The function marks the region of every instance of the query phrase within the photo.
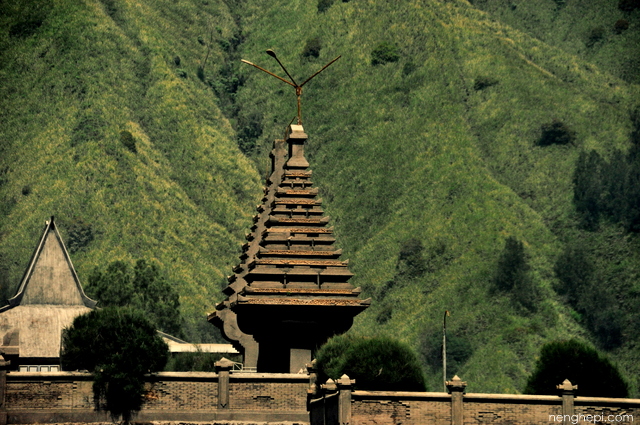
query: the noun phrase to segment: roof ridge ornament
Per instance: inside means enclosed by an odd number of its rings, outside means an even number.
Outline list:
[[[278,58],[275,52],[271,49],[267,49],[266,53],[275,59],[287,75],[291,81],[289,81],[265,69],[246,60],[242,59],[241,62],[248,64],[278,79],[295,88],[297,99],[297,124],[302,126],[301,111],[301,95],[303,86],[320,73],[340,58],[340,55],[326,64],[318,71],[305,80],[302,84],[298,84],[291,75]]]

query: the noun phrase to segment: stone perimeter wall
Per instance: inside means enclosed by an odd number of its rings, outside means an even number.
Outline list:
[[[544,396],[464,393],[464,385],[450,387],[451,393],[353,391],[353,382],[346,377],[331,385],[317,386],[312,377],[305,374],[291,374],[167,372],[148,377],[148,401],[134,421],[138,422],[209,423],[287,423],[319,425],[466,425],[489,424],[512,425],[620,423],[640,422],[640,400],[578,397],[570,391],[558,396]],[[55,423],[81,422],[98,424],[110,422],[108,414],[94,411],[91,374],[72,372],[50,373],[11,373],[6,374],[4,389],[4,405],[0,412],[0,424]],[[317,390],[311,397],[307,413],[307,393],[314,385]],[[576,415],[564,421],[559,416],[563,414]]]
[[[576,397],[574,386],[568,381],[557,387],[563,391],[557,396],[494,394],[465,394],[466,383],[456,377],[447,383],[448,393],[366,391],[353,390],[354,381],[344,376],[336,381],[329,380],[326,384],[310,386],[311,396],[309,403],[310,425],[421,425],[425,424],[440,425],[469,425],[488,424],[511,425],[568,424],[627,424],[640,422],[640,399],[627,399]]]
[[[163,372],[149,377],[147,401],[134,421],[259,421],[308,423],[308,414],[306,408],[306,391],[309,385],[309,377],[305,374],[217,373],[183,372]],[[41,373],[26,373],[10,372],[6,377],[4,412],[0,412],[0,424],[52,423],[73,422],[109,422],[108,414],[102,412],[96,412],[94,408],[91,374],[77,372]]]
[[[640,422],[640,400],[575,397],[573,416],[566,422],[558,416],[563,414],[562,398],[554,396],[540,396],[485,394],[468,394],[463,396],[462,425],[495,424],[508,425],[570,424],[630,424]],[[421,425],[425,424],[444,425],[453,424],[451,396],[444,393],[397,393],[354,391],[352,395],[350,425]],[[333,421],[316,421],[311,420],[314,425],[334,425]]]

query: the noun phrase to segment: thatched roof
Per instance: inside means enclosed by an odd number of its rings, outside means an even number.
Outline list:
[[[3,343],[0,347],[0,351],[11,355],[18,351],[21,358],[28,357],[40,357],[55,358],[60,356],[61,334],[63,329],[71,325],[75,317],[89,311],[97,304],[85,295],[69,256],[52,217],[47,223],[22,280],[16,295],[9,300],[9,305],[0,309],[0,334],[3,338]]]

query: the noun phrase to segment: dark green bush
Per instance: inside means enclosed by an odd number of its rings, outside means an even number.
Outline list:
[[[588,230],[594,230],[598,227],[601,207],[602,181],[601,173],[604,162],[600,156],[595,150],[588,153],[583,151],[579,155],[573,177],[574,191],[573,202],[580,217],[581,228],[582,227]]]
[[[533,373],[529,378],[524,392],[528,394],[546,394],[553,395],[559,393],[555,386],[561,383],[568,378],[574,385],[578,384],[578,395],[588,397],[628,397],[628,387],[617,369],[607,358],[602,356],[594,349],[581,342],[574,340],[556,341],[545,344],[542,348]]]
[[[586,46],[590,48],[594,46],[597,43],[603,40],[606,34],[606,29],[602,26],[597,26],[599,27],[592,28],[589,32],[587,37]]]
[[[238,362],[242,361],[241,356],[239,355],[202,352],[203,351],[198,351],[194,352],[187,352],[171,353],[168,361],[165,367],[165,371],[194,372],[215,372],[215,363],[223,357],[226,357],[230,360]]]
[[[632,151],[637,151],[640,147],[640,106],[635,106],[630,113],[630,117],[632,124],[632,130],[630,136],[630,140],[633,145]],[[640,156],[635,152],[630,153],[636,157]],[[2,174],[0,170],[0,186],[2,181],[1,176]]]
[[[63,334],[63,347],[61,355],[62,368],[66,370],[86,370],[94,374],[94,399],[99,410],[104,408],[109,411],[114,421],[121,416],[126,423],[130,420],[134,412],[139,411],[144,403],[144,374],[161,371],[166,363],[168,355],[168,347],[157,333],[153,325],[138,311],[113,307],[106,307],[77,317],[70,328],[66,329]]]
[[[556,4],[556,8],[559,9],[564,8],[562,7],[566,6],[566,0],[554,0],[554,1]]]
[[[459,373],[461,368],[471,356],[473,353],[473,348],[470,342],[466,337],[459,336],[449,333],[447,335],[447,378]],[[441,331],[436,331],[425,335],[421,341],[420,351],[425,363],[434,371],[442,371],[442,348],[443,336]]]
[[[561,295],[565,297],[567,302],[573,307],[577,307],[582,292],[591,285],[594,271],[592,262],[584,248],[578,245],[567,245],[555,263],[554,270],[560,282],[556,287],[556,291]]]
[[[262,125],[262,114],[255,112],[248,115],[243,115],[238,118],[238,130],[237,128],[238,146],[242,152],[247,155],[251,154],[255,148],[258,140],[262,134],[263,130]]]
[[[39,29],[43,22],[44,21],[37,19],[39,20],[29,20],[17,23],[11,26],[9,30],[9,36],[16,38],[27,38],[35,33]]]
[[[636,9],[640,8],[640,0],[619,0],[618,7],[621,11],[627,12],[631,12],[635,10]]]
[[[615,22],[613,29],[615,33],[619,35],[620,34],[629,28],[629,21],[625,19],[620,19]]]
[[[391,320],[393,313],[393,307],[389,304],[388,303],[383,305],[381,310],[379,312],[376,317],[376,322],[381,325],[382,325],[386,323],[390,320]]]
[[[165,279],[156,265],[148,263],[144,260],[138,260],[132,271],[127,263],[120,261],[111,262],[104,271],[96,267],[89,276],[86,291],[88,296],[98,301],[100,306],[129,306],[145,312],[149,320],[161,330],[177,336],[181,334],[182,321],[179,310],[180,302],[176,289]]]
[[[31,187],[28,185],[24,185],[21,191],[22,195],[27,196],[31,193]]]
[[[474,85],[473,87],[475,91],[479,91],[484,89],[495,85],[498,84],[498,80],[494,78],[486,76],[478,76],[475,80]]]
[[[307,40],[306,44],[301,55],[305,58],[319,58],[321,47],[322,49],[321,40],[317,37]]]
[[[390,291],[395,287],[396,283],[396,281],[392,279],[386,282],[382,285],[374,296],[377,300],[383,300]]]
[[[134,137],[131,132],[130,132],[126,130],[120,132],[120,141],[129,151],[133,153],[137,153],[136,142],[135,138]]]
[[[399,50],[396,46],[392,44],[387,42],[383,42],[378,45],[371,53],[371,64],[374,66],[384,64],[391,62],[396,62],[400,59],[400,55]]]
[[[333,4],[335,0],[318,0],[318,4],[317,6],[318,12],[322,13],[329,9]]]
[[[551,123],[543,124],[541,127],[541,135],[536,144],[539,146],[548,146],[554,144],[564,145],[573,143],[576,138],[576,132],[567,125],[561,121],[554,118]]]
[[[325,382],[327,378],[338,379],[345,373],[352,379],[356,379],[356,388],[365,390],[414,391],[425,391],[425,385],[424,378],[419,361],[411,348],[404,344],[392,339],[385,337],[370,338],[341,335],[332,338],[318,350],[316,355],[320,382]]]
[[[88,113],[82,117],[74,128],[71,137],[70,143],[72,147],[74,147],[88,141],[98,141],[104,138],[104,129],[108,126],[106,122],[99,113],[95,112],[96,113]]]
[[[76,217],[72,221],[68,227],[68,232],[67,245],[69,252],[73,254],[89,245],[94,239],[94,235],[92,226],[81,219]]]
[[[500,291],[506,292],[510,293],[514,300],[529,311],[535,311],[539,295],[537,287],[530,273],[530,267],[527,260],[522,242],[511,236],[505,242],[505,246],[499,258],[494,279],[494,285]]]
[[[402,243],[396,267],[397,275],[401,276],[403,275],[412,278],[418,277],[424,274],[426,270],[426,262],[423,256],[424,247],[419,239],[411,238]]]
[[[410,61],[408,62],[404,63],[402,72],[403,76],[407,76],[413,73],[418,68],[416,64]]]
[[[181,62],[181,60],[180,56],[176,55],[173,60],[175,65],[178,66],[180,66]]]

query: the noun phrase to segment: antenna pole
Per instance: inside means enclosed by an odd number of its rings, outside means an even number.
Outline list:
[[[443,369],[443,373],[444,391],[447,392],[446,381],[447,381],[446,358],[446,320],[447,316],[451,316],[448,310],[445,310],[444,316],[443,319],[443,342],[442,347]]]
[[[332,64],[342,56],[337,57],[328,63],[315,73],[308,78],[299,86],[278,58],[274,51],[269,48],[266,53],[275,59],[290,79],[292,81],[289,81],[265,69],[246,60],[242,59],[241,62],[248,64],[294,87],[296,91],[297,101],[297,121],[298,125],[302,125],[301,112],[301,101],[302,87],[308,82]]]

